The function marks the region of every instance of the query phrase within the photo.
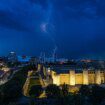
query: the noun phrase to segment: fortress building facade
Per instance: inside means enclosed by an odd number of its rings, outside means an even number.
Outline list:
[[[79,85],[86,85],[95,84],[100,84],[98,85],[103,84],[105,83],[105,70],[103,69],[102,69],[86,68],[88,69],[80,68],[70,67],[66,67],[62,66],[64,67],[57,66],[59,67],[54,67],[48,68],[44,67],[44,74],[52,78],[52,83],[58,85],[58,86],[64,84],[64,83],[72,86]]]

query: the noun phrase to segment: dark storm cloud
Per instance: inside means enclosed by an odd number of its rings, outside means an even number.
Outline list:
[[[48,0],[28,0],[32,3],[37,4],[42,6],[44,10],[45,9],[48,7]]]
[[[101,0],[55,0],[54,4],[55,4],[57,9],[62,12],[63,15],[63,12],[65,16],[66,14],[67,18],[79,18],[83,17],[88,18],[96,18],[101,16],[105,16],[105,4],[104,0],[99,1]],[[59,4],[60,2],[60,6]]]
[[[6,1],[4,2],[2,2],[3,0],[0,2],[7,8],[4,8],[4,12],[5,15],[7,11],[7,15],[4,16],[4,19],[3,21],[5,21],[4,24],[6,27],[6,21],[7,23],[7,28],[9,24],[9,19],[10,21],[10,27],[18,28],[18,26],[19,24],[21,29],[23,26],[23,29],[28,26],[28,25],[30,21],[30,27],[34,28],[33,27],[33,25],[36,25],[36,27],[38,23],[37,23],[39,20],[39,24],[43,19],[43,18],[46,13],[47,12],[43,10],[46,8],[47,10],[48,4],[50,1],[53,5],[55,9],[55,11],[61,12],[60,15],[61,16],[62,16],[69,19],[70,18],[80,18],[84,16],[88,18],[91,18],[96,17],[100,15],[104,16],[105,12],[105,3],[101,1],[101,2],[97,0],[18,0],[18,2],[13,0],[9,0],[12,2],[7,2],[8,5],[6,5]],[[7,9],[9,8],[9,12],[11,12],[11,11],[13,12],[9,14]],[[1,16],[1,21],[3,17],[3,16]],[[1,11],[2,12],[3,14],[3,11]],[[3,9],[2,7],[1,9]],[[2,23],[3,25],[3,22]]]
[[[59,0],[54,2],[56,6],[56,21],[58,26],[57,27],[57,31],[58,29],[61,36],[61,39],[59,39],[62,45],[61,50],[63,46],[63,51],[66,51],[64,52],[63,52],[65,56],[71,55],[71,58],[76,57],[91,55],[94,57],[97,55],[102,57],[103,56],[105,52],[105,48],[104,46],[105,42],[103,40],[105,39],[104,35],[105,37],[105,1],[93,0],[64,0],[59,1]],[[60,6],[59,4],[60,2]],[[64,40],[61,40],[62,39]]]
[[[0,26],[10,28],[11,29],[15,29],[21,31],[28,30],[26,27],[21,24],[15,19],[11,18],[14,16],[12,14],[6,11],[0,11]]]
[[[4,2],[2,2],[3,0],[0,2],[5,6],[4,11],[5,9],[4,14],[8,14],[4,16],[4,20],[3,17],[2,15],[1,17],[1,21],[3,18],[2,24],[3,26],[3,21],[4,21],[4,25],[8,27],[10,24],[10,28],[18,29],[19,27],[17,26],[20,26],[20,29],[24,29],[22,30],[29,28],[30,30],[34,28],[33,26],[36,25],[37,28],[37,26],[43,19],[44,15],[46,15],[46,10],[43,9],[46,9],[44,8],[49,9],[47,8],[49,4],[47,3],[51,2],[53,5],[55,9],[55,11],[61,12],[60,16],[62,16],[69,19],[70,18],[81,18],[81,16],[90,17],[88,18],[97,17],[99,11],[100,16],[101,15],[103,15],[104,11],[105,6],[104,5],[105,3],[100,3],[96,0],[64,0],[53,0],[55,1],[49,0],[17,0],[19,1],[9,0],[12,2],[7,2],[8,5],[6,5],[6,1]],[[104,7],[103,10],[103,11],[101,11],[102,7]],[[3,11],[1,11],[2,13],[3,15]],[[3,9],[2,7],[1,9]],[[10,11],[10,15],[9,13]],[[8,9],[10,10],[7,10]]]
[[[32,4],[27,0],[15,0],[15,3],[14,0],[10,0],[8,3],[6,0],[4,1],[0,1],[0,4],[3,6],[0,6],[0,22],[1,20],[0,24],[3,26],[10,28],[14,28],[14,29],[22,31],[22,30],[25,31],[30,31],[34,32],[35,30],[36,29],[37,31],[37,28],[34,27],[38,27],[37,26],[40,22],[43,17],[43,14],[44,12],[41,5],[39,4]]]

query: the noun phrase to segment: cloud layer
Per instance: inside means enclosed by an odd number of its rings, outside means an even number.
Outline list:
[[[103,0],[50,0],[0,0],[0,33],[1,37],[0,42],[1,43],[0,47],[2,51],[0,53],[1,55],[11,50],[15,50],[20,54],[25,53],[29,55],[39,55],[39,53],[44,51],[48,54],[51,54],[52,50],[54,47],[54,41],[58,47],[58,56],[65,57],[73,58],[88,57],[101,58],[105,58],[105,46],[104,48],[105,41],[104,43],[105,35],[105,1]],[[42,31],[40,25],[44,23],[47,24],[48,33],[47,34],[43,32]]]

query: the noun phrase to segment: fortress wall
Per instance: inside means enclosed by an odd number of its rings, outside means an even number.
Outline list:
[[[101,84],[101,75],[100,70],[96,70],[95,73],[95,83],[97,84]]]
[[[75,83],[78,84],[83,84],[83,73],[76,73],[75,76]]]
[[[60,84],[64,84],[64,83],[69,85],[70,78],[69,80],[69,74],[60,74]]]
[[[75,85],[75,70],[70,70],[70,85]]]
[[[83,70],[83,83],[84,85],[88,85],[89,84],[88,75],[88,70]]]

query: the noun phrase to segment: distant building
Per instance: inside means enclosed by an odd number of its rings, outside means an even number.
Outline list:
[[[29,63],[29,62],[31,58],[30,56],[17,56],[18,60],[18,62],[25,63]]]
[[[8,56],[8,61],[13,63],[16,62],[17,62],[17,56],[15,52],[10,52]]]
[[[23,64],[28,64],[26,63],[31,64],[36,64],[38,61],[36,57],[26,56],[17,56],[18,60],[18,62],[19,62]]]
[[[57,58],[55,59],[51,57],[52,58],[45,58],[45,60],[44,61],[48,63],[53,63],[57,62],[62,63],[68,62],[68,59],[64,58]]]

